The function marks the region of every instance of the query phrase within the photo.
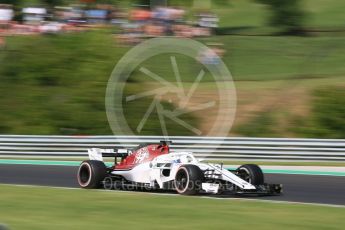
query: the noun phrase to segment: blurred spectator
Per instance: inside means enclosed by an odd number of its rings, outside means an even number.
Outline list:
[[[24,20],[26,24],[34,25],[38,25],[42,23],[44,20],[47,14],[47,12],[45,8],[33,7],[29,7],[27,8],[23,8],[22,13],[23,11],[24,16]]]
[[[200,53],[197,59],[202,63],[206,65],[218,65],[221,61],[221,59],[225,52],[225,51],[220,47],[224,45],[220,43],[212,43],[214,44],[209,44],[207,45],[211,48],[205,50]]]
[[[11,5],[3,4],[1,5],[0,6],[0,33],[3,32],[4,32],[9,29],[11,20],[12,20],[14,16],[14,12]]]
[[[16,34],[53,33],[79,31],[90,27],[88,23],[95,24],[108,24],[108,22],[118,26],[115,30],[115,36],[121,44],[135,44],[148,37],[172,36],[189,38],[194,37],[207,36],[211,36],[211,28],[217,27],[218,20],[217,16],[211,13],[205,13],[197,15],[199,20],[194,25],[185,21],[186,12],[183,8],[161,6],[151,9],[147,7],[136,7],[130,10],[117,7],[107,4],[93,4],[91,8],[85,9],[84,5],[55,6],[53,11],[48,16],[47,9],[40,7],[31,7],[23,8],[22,10],[24,25],[17,22],[11,22],[14,15],[11,5],[0,5],[0,33],[2,28],[11,28],[11,33]],[[54,21],[46,21],[49,19]]]
[[[127,23],[122,25],[122,32],[120,35],[116,36],[119,43],[122,44],[129,44],[133,45],[138,43],[141,41],[142,41],[143,34],[142,27],[140,26],[136,23]]]
[[[146,25],[144,29],[144,33],[150,37],[158,37],[163,35],[164,33],[164,27],[160,25],[150,24],[148,25]]]
[[[108,13],[106,10],[98,9],[90,9],[92,10],[87,10],[85,13],[86,17],[88,22],[92,24],[100,24],[105,23],[107,19]]]
[[[128,13],[126,11],[116,8],[118,9],[114,9],[111,14],[111,23],[116,25],[120,25],[124,24],[128,22],[127,17],[128,19]]]
[[[39,32],[47,34],[55,34],[61,32],[63,28],[63,24],[62,23],[54,22],[46,22],[39,26]]]
[[[16,22],[12,22],[11,26],[11,30],[12,34],[21,35],[25,35],[29,34],[36,33],[38,32],[37,28],[38,27],[34,25],[30,25],[20,24]]]
[[[79,5],[67,7],[61,6],[57,6],[53,9],[55,9],[54,13],[54,17],[57,21],[61,23],[65,23],[64,27],[62,28],[66,31],[75,31],[79,30],[75,27],[85,26],[87,22],[85,17],[84,12]]]
[[[219,18],[214,14],[210,13],[206,12],[208,13],[202,13],[196,16],[200,17],[199,18],[198,20],[198,24],[200,27],[211,28],[217,28],[218,26]]]
[[[150,18],[151,20],[151,12],[149,10],[141,9],[133,9],[130,14],[130,19],[132,20],[140,23],[140,22],[144,23],[148,21]]]
[[[11,5],[4,4],[0,4],[0,22],[7,22],[11,21],[14,15],[14,12]]]
[[[150,37],[169,36],[185,37],[188,38],[198,36],[211,36],[211,28],[217,27],[218,17],[213,14],[205,14],[199,15],[200,18],[196,26],[188,24],[184,19],[186,13],[183,9],[175,7],[164,7],[160,6],[151,10],[144,8],[136,8],[131,10],[128,19],[130,21],[122,20],[115,20],[116,24],[121,24],[121,33],[118,37],[122,44],[126,44],[126,39],[129,39],[127,44],[133,44],[133,41],[140,41],[140,38]],[[135,31],[134,33],[133,27],[135,27]]]

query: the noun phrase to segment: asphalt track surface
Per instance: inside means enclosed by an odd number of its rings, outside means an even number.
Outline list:
[[[345,177],[337,176],[326,176],[304,175],[272,174],[265,174],[265,179],[267,183],[281,183],[284,187],[284,195],[276,196],[254,197],[260,199],[264,199],[280,201],[285,201],[315,203],[341,205],[345,205]],[[0,183],[9,184],[35,185],[61,187],[78,187],[77,181],[76,179],[77,167],[69,166],[56,166],[34,165],[12,165],[0,164]],[[239,196],[228,195],[229,199]]]

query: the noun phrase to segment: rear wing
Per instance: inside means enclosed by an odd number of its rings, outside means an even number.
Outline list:
[[[103,161],[103,157],[114,157],[116,163],[118,157],[122,159],[126,157],[131,154],[131,151],[127,149],[106,149],[94,148],[90,148],[92,149],[88,149],[88,153],[89,157],[90,160],[94,160]]]

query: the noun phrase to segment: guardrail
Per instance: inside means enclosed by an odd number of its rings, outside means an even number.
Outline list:
[[[168,139],[174,141],[170,148],[174,151],[179,151],[183,150],[193,152],[196,157],[216,160],[279,161],[345,161],[345,139],[307,139],[285,138],[240,138],[228,137],[224,138],[220,137],[195,137],[173,136]],[[16,157],[20,158],[29,157],[49,157],[54,158],[87,157],[87,149],[92,147],[103,148],[121,147],[128,148],[134,147],[141,143],[155,143],[165,138],[157,136],[56,136],[41,136],[33,135],[29,136],[19,135],[0,135],[0,157]]]

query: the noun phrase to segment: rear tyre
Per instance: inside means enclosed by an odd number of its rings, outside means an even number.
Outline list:
[[[252,164],[247,164],[240,166],[236,171],[237,175],[244,180],[252,184],[253,185],[260,185],[264,184],[264,175],[261,169],[258,165]]]
[[[106,175],[107,171],[107,169],[105,165],[102,161],[91,160],[87,160],[82,162],[78,170],[77,178],[78,180],[79,185],[83,188],[99,188]]]
[[[202,187],[202,183],[204,179],[204,175],[200,168],[198,166],[194,165],[182,165],[177,171],[175,176],[174,185],[176,190],[179,194],[188,195],[194,195],[198,193],[201,189]]]

